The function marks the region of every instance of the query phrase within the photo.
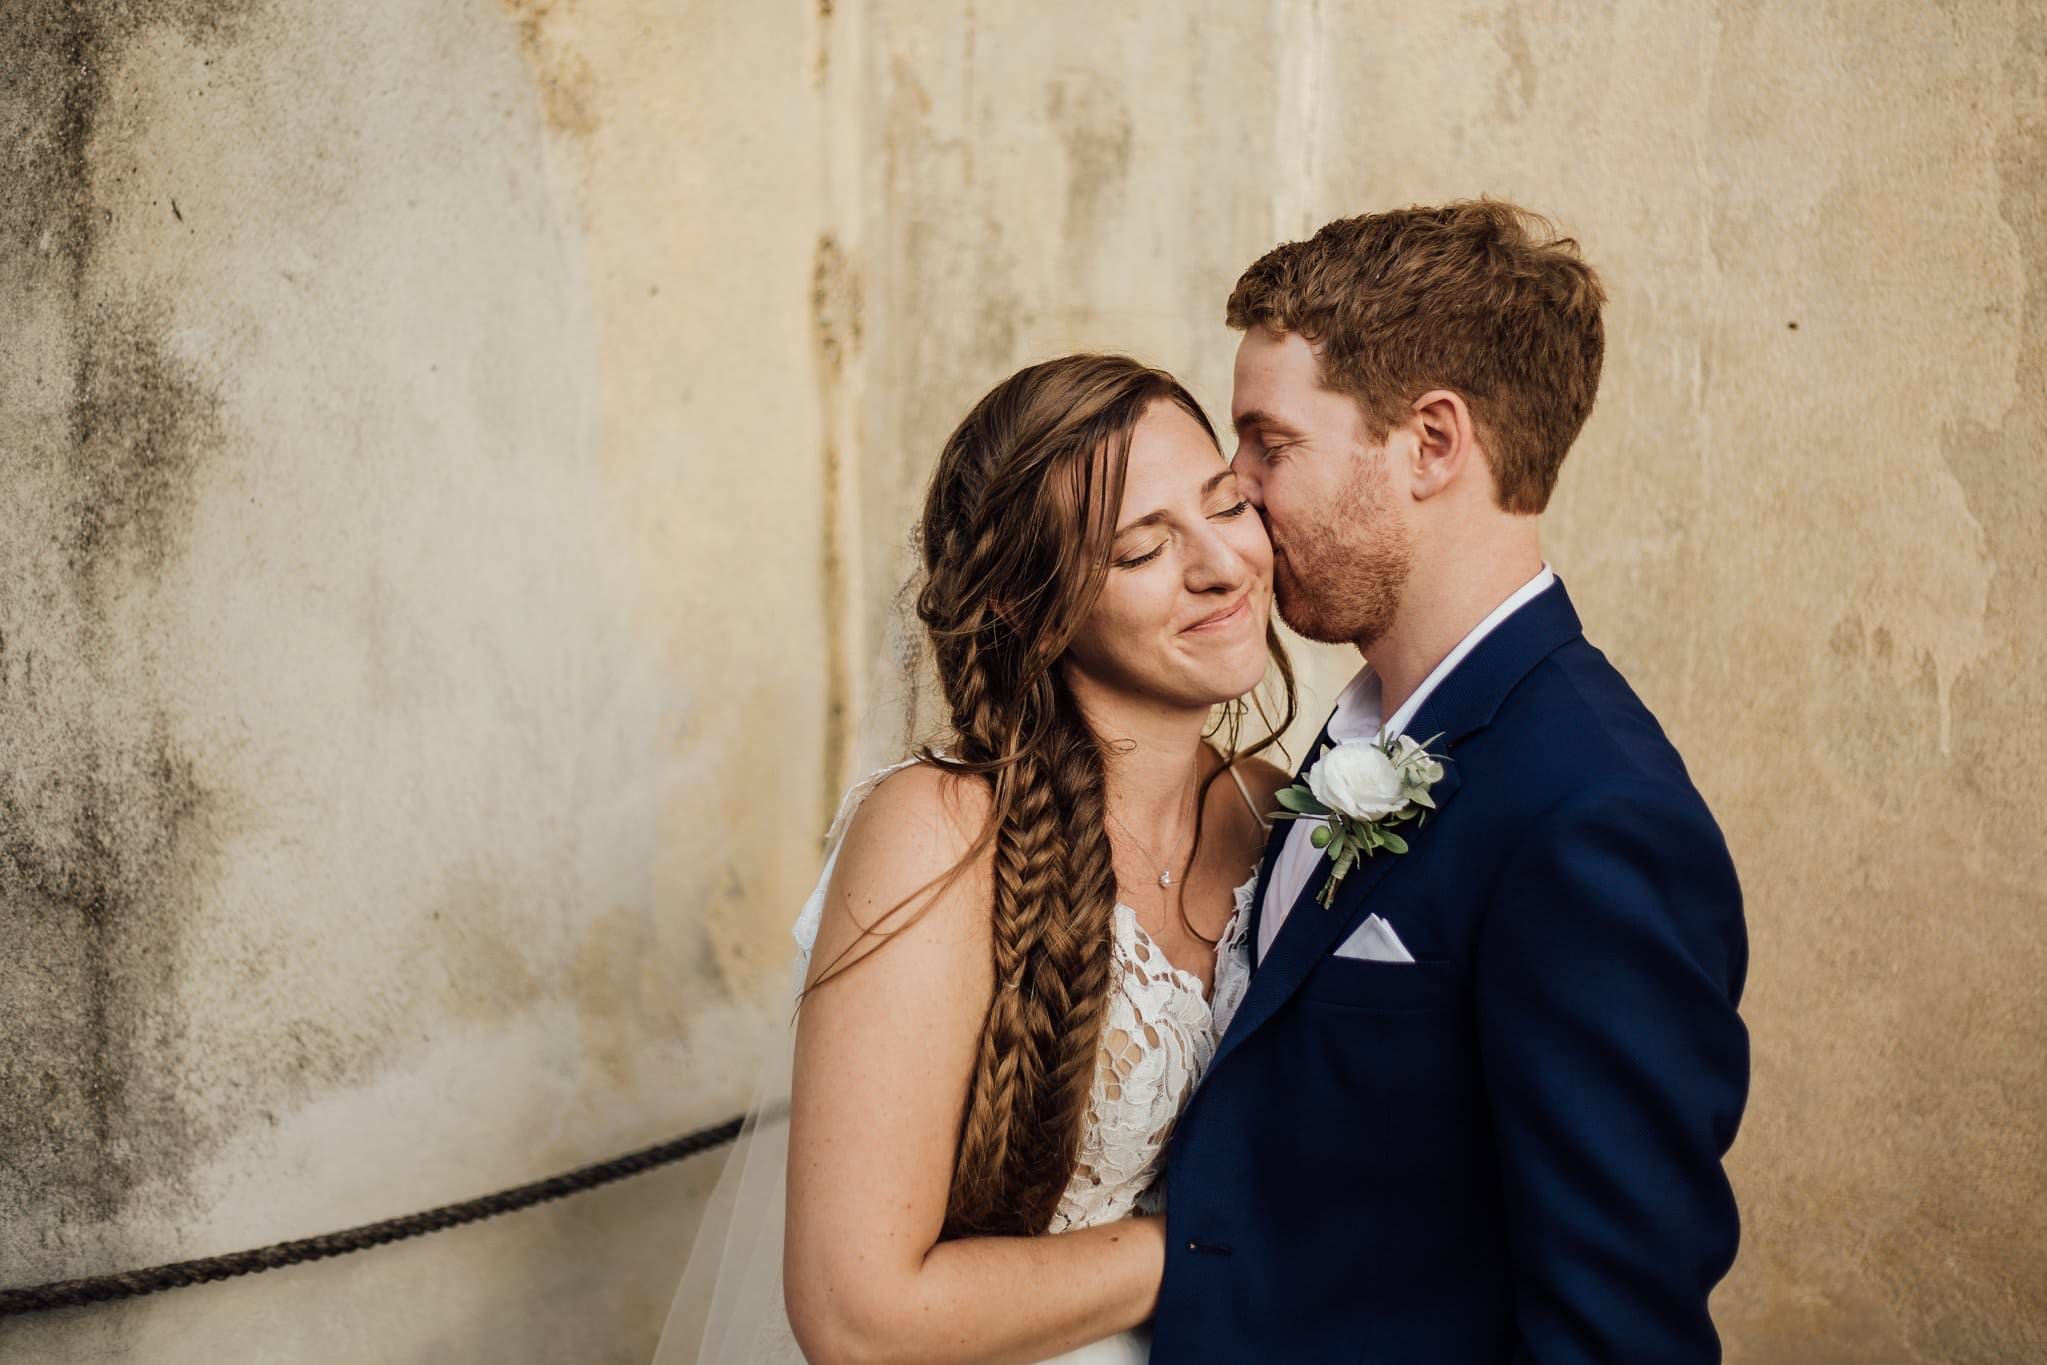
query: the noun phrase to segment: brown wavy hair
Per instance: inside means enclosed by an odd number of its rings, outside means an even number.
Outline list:
[[[1307,240],[1280,245],[1244,271],[1225,307],[1229,326],[1296,332],[1318,347],[1322,383],[1357,400],[1372,440],[1381,441],[1418,395],[1440,385],[1463,394],[1484,436],[1501,509],[1522,514],[1540,513],[1551,498],[1564,459],[1592,410],[1602,369],[1604,289],[1572,238],[1561,236],[1547,219],[1502,200],[1478,199],[1335,220]]]
[[[1112,915],[1118,894],[1104,804],[1106,742],[1087,725],[1057,665],[1092,611],[1107,577],[1133,430],[1152,403],[1173,402],[1216,438],[1197,401],[1170,375],[1121,356],[1081,354],[1030,366],[1002,382],[975,406],[945,444],[929,488],[920,532],[925,582],[916,604],[934,653],[952,736],[945,753],[924,746],[920,761],[986,785],[992,798],[987,826],[939,891],[992,845],[992,962],[995,987],[979,1040],[957,1146],[943,1237],[1035,1234],[1046,1230],[1074,1170],[1112,983]],[[1294,674],[1275,630],[1267,630],[1283,701],[1281,719],[1258,696],[1224,705],[1214,728],[1228,762],[1268,747],[1295,715]],[[1267,734],[1240,755],[1237,746],[1243,719],[1256,706]],[[1209,786],[1223,774],[1220,766],[1202,784],[1195,835]]]

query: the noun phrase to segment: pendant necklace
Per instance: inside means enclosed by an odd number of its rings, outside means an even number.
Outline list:
[[[1111,809],[1108,816],[1126,836],[1153,862],[1161,867],[1157,877],[1157,886],[1169,890],[1174,885],[1174,877],[1170,865],[1163,863],[1151,849],[1142,842]]]

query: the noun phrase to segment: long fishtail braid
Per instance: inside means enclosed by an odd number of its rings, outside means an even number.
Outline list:
[[[1101,815],[1102,768],[1095,741],[1066,706],[1042,745],[1025,751],[1004,775],[1009,798],[994,838],[991,949],[995,989],[977,1053],[962,1130],[947,1231],[952,1235],[1043,1232],[1070,1177],[1096,1066],[1111,982],[1114,881]]]
[[[1113,984],[1113,919],[1117,887],[1105,817],[1105,774],[1098,740],[1082,722],[1070,699],[1063,698],[1056,755],[1049,767],[1062,829],[1061,893],[1068,908],[1047,930],[1042,949],[1045,999],[1054,1000],[1052,1058],[1046,1078],[1041,1132],[1059,1139],[1041,1216],[1049,1220],[1077,1159],[1079,1140],[1099,1062],[1101,1038]]]
[[[1043,996],[1044,936],[1062,907],[1057,903],[1058,830],[1052,791],[1034,762],[1027,760],[1010,769],[1011,807],[996,832],[992,873],[994,890],[990,950],[996,985],[981,1038],[963,1120],[950,1220],[961,1235],[1041,1230],[1018,1225],[1027,1202],[1019,1185],[1038,1183],[1047,1162],[1038,1120],[1052,1057],[1054,1003]]]

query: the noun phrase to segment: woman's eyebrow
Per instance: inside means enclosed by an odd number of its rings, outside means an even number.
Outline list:
[[[1166,510],[1160,509],[1135,519],[1121,527],[1114,534],[1114,538],[1118,538],[1131,531],[1166,521],[1169,515]],[[1205,497],[1227,479],[1234,477],[1235,472],[1233,468],[1226,466],[1203,483],[1200,494]]]

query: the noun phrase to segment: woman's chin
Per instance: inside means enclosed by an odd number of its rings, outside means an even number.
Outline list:
[[[1255,690],[1264,681],[1270,662],[1262,635],[1252,643],[1226,651],[1218,651],[1217,657],[1199,661],[1196,681],[1205,701],[1212,706],[1233,701]]]

